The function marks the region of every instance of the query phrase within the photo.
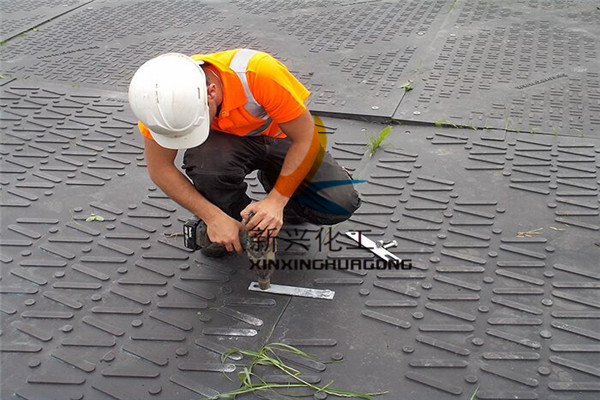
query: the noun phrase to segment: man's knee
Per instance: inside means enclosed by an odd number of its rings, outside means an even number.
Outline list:
[[[361,205],[361,200],[358,193],[352,184],[350,184],[328,189],[319,193],[318,199],[303,197],[295,198],[300,214],[307,220],[312,223],[319,225],[331,225],[343,222],[350,218],[353,214]]]
[[[348,185],[341,191],[340,196],[337,200],[341,207],[349,211],[350,216],[359,208],[361,204],[361,200],[359,195],[353,184]]]
[[[324,203],[331,213],[335,213],[349,217],[360,207],[361,201],[359,195],[351,181],[349,180],[347,184],[336,186],[321,190],[318,192],[320,197],[324,200]]]

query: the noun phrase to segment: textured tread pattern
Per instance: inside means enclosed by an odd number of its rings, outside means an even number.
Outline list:
[[[402,102],[394,117],[405,120],[435,122],[467,126],[496,128],[517,131],[577,136],[596,137],[600,127],[600,116],[598,87],[600,70],[597,57],[600,31],[583,9],[593,14],[598,13],[591,1],[578,4],[563,2],[526,2],[514,1],[501,3],[481,0],[476,2],[465,2],[452,9],[445,22],[445,29],[441,29],[432,43],[435,52],[427,48],[416,54],[407,70],[414,74],[415,88]],[[589,29],[574,29],[577,24]]]
[[[491,399],[595,399],[600,388],[598,354],[599,282],[597,247],[600,228],[598,14],[596,2],[567,0],[455,1],[273,1],[239,0],[225,1],[24,1],[1,1],[3,39],[30,30],[3,43],[0,100],[0,356],[3,370],[0,397],[31,399],[183,399],[208,397],[237,388],[237,374],[250,360],[235,353],[220,359],[232,347],[255,349],[268,340],[291,344],[316,356],[313,360],[286,358],[307,382],[369,392],[387,391],[380,399],[466,398]],[[142,141],[126,101],[127,84],[136,67],[152,56],[166,52],[200,53],[233,47],[259,48],[275,54],[312,92],[309,105],[313,111],[349,119],[322,117],[329,152],[357,179],[362,205],[349,220],[328,230],[311,225],[286,225],[282,231],[278,258],[289,267],[275,272],[273,283],[336,290],[334,301],[294,298],[247,291],[254,276],[244,256],[214,260],[184,249],[179,232],[189,214],[154,186],[147,175]],[[343,234],[356,229],[375,241],[397,242],[387,250],[412,262],[412,269],[379,270],[376,257]],[[360,121],[364,116],[429,123],[397,125],[371,157],[366,149],[384,125]],[[266,194],[255,174],[248,176],[248,195],[257,200]],[[264,370],[265,382],[292,382],[277,370]],[[259,394],[248,398],[282,398],[282,394],[307,394],[301,389]],[[318,260],[314,271],[292,270],[302,260]],[[412,92],[400,87],[412,79]]]

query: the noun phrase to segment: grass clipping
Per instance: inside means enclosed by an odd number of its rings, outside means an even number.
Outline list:
[[[252,358],[250,365],[244,367],[238,374],[241,383],[241,387],[235,390],[210,397],[211,400],[224,399],[235,399],[240,395],[257,391],[294,388],[310,388],[315,390],[315,393],[322,392],[332,396],[347,398],[357,398],[369,400],[374,400],[374,396],[380,395],[388,392],[368,393],[364,393],[346,390],[337,389],[332,387],[333,381],[324,386],[320,386],[312,384],[302,379],[300,375],[300,371],[285,364],[282,360],[279,354],[286,353],[308,359],[314,359],[314,357],[303,351],[292,346],[281,343],[270,343],[255,351],[237,349],[232,349],[222,354],[221,360],[224,364],[229,355],[236,354],[241,354]],[[269,383],[260,378],[254,371],[255,366],[263,366],[274,367],[295,380],[298,383]],[[298,395],[290,395],[290,397],[295,397]]]

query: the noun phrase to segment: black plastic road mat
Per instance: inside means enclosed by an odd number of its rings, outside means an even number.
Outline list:
[[[596,399],[600,390],[599,337],[600,181],[600,145],[596,119],[598,86],[594,86],[596,12],[591,2],[557,1],[477,2],[405,1],[199,2],[92,1],[3,44],[0,92],[0,399],[202,399],[237,389],[252,355],[221,357],[233,348],[256,350],[268,343],[285,342],[316,357],[311,360],[292,355],[283,360],[307,383],[334,388],[380,394],[374,398],[394,400],[443,399]],[[265,49],[278,55],[312,90],[311,109],[339,116],[322,118],[328,151],[356,178],[363,205],[350,220],[330,228],[311,225],[286,225],[279,241],[280,265],[337,265],[341,269],[276,270],[272,283],[336,291],[332,301],[248,291],[255,276],[245,255],[211,259],[183,247],[182,224],[191,215],[158,190],[146,174],[142,140],[127,104],[126,85],[136,67],[154,55],[173,50],[189,53],[239,46]],[[387,250],[412,264],[412,269],[346,270],[343,265],[371,265],[378,257],[344,235],[359,230],[365,238],[394,244]],[[303,387],[244,394],[240,399],[281,399],[300,394],[316,399],[337,397]],[[529,109],[509,127],[491,123],[505,114],[495,104],[518,97]],[[390,117],[429,123],[396,125],[378,148],[370,150],[385,125],[354,120],[365,116]],[[298,382],[274,368],[258,367],[253,381],[281,385]],[[553,130],[520,128],[536,116],[535,110],[566,122]],[[561,115],[555,102],[538,96],[580,78],[564,95]],[[67,7],[50,1],[25,3],[14,14]],[[258,200],[265,192],[254,175],[248,177],[249,195]],[[479,76],[459,93],[449,89],[449,78],[467,83]],[[506,38],[499,44],[492,33],[504,25]],[[455,128],[451,125],[495,126],[500,129]],[[410,78],[415,89],[406,93],[400,85]],[[505,52],[500,61],[485,58],[497,51]],[[570,128],[578,121],[585,126],[581,135]],[[512,88],[537,79],[541,82],[518,90]],[[542,80],[562,71],[569,77]],[[12,3],[2,3],[4,20]],[[527,60],[526,46],[536,55]],[[514,36],[516,54],[509,53]]]

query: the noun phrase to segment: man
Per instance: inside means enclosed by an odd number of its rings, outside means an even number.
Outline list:
[[[150,177],[167,195],[200,218],[205,223],[213,254],[242,251],[239,235],[241,229],[275,237],[285,220],[306,221],[321,225],[338,223],[348,218],[360,206],[360,200],[348,175],[320,145],[314,122],[304,103],[310,93],[293,76],[284,65],[266,53],[245,49],[237,49],[210,54],[189,57],[173,52],[150,60],[140,67],[132,79],[129,90],[129,101],[145,140],[145,154]],[[245,176],[258,169],[259,179],[267,192],[265,199],[252,203],[246,192]],[[183,166],[192,183],[173,165],[178,149],[186,149]]]

